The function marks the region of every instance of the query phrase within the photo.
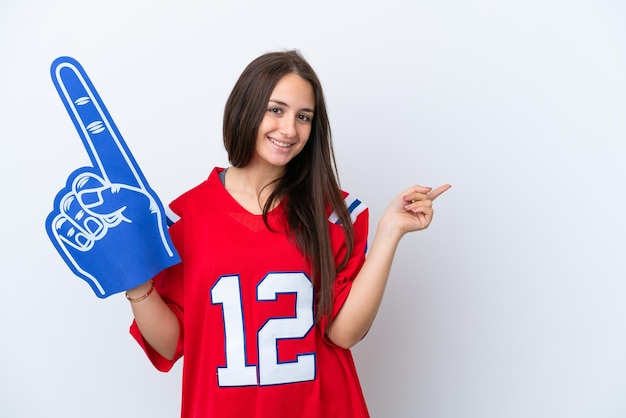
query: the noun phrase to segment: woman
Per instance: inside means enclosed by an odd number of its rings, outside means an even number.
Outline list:
[[[169,206],[181,218],[169,230],[183,262],[160,273],[151,281],[127,292],[135,318],[130,330],[157,369],[165,372],[184,355],[182,417],[368,417],[367,410],[349,348],[362,339],[374,320],[383,295],[396,247],[405,233],[426,228],[433,217],[432,201],[451,186],[445,185],[435,190],[413,185],[393,200],[382,216],[366,260],[368,212],[363,204],[339,188],[327,114],[321,85],[311,66],[295,51],[266,53],[249,64],[238,80],[226,104],[223,133],[231,168],[215,168],[206,181],[179,197]]]

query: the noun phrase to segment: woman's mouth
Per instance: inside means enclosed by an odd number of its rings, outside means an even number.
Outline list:
[[[284,148],[288,148],[292,146],[292,144],[280,141],[277,140],[271,137],[268,137],[269,141],[273,144],[279,147]]]

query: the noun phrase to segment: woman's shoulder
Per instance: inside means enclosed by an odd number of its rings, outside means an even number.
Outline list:
[[[214,167],[207,179],[182,194],[171,203],[170,207],[178,216],[182,217],[185,215],[193,215],[200,211],[204,211],[208,208],[215,207],[210,203],[215,203],[215,199],[219,199],[219,190],[221,183],[219,174],[225,170],[220,167]]]
[[[358,198],[354,195],[347,192],[343,190],[341,190],[344,202],[352,220],[353,225],[360,215],[364,214],[367,216],[368,211],[368,207]],[[339,224],[340,222],[339,218],[335,210],[328,217],[329,222],[333,224]]]

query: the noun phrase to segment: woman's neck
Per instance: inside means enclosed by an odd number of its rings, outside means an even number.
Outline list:
[[[227,170],[225,178],[225,188],[240,205],[253,214],[262,214],[266,202],[274,189],[275,181],[283,174],[284,170],[282,167],[273,167],[269,168],[255,167],[250,165],[242,168],[231,167]]]

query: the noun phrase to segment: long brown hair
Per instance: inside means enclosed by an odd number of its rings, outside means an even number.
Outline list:
[[[310,83],[314,91],[315,106],[311,132],[307,143],[300,153],[287,164],[284,175],[277,180],[274,188],[263,208],[265,222],[268,227],[267,214],[276,203],[285,198],[286,219],[289,230],[301,250],[310,264],[317,298],[317,320],[331,313],[333,284],[338,270],[344,267],[354,246],[354,233],[349,213],[344,202],[338,179],[336,163],[332,143],[331,131],[321,84],[314,70],[297,50],[266,53],[251,62],[244,70],[235,85],[226,103],[223,126],[224,143],[231,164],[235,167],[244,167],[251,161],[254,155],[258,130],[272,92],[279,80],[287,74],[295,73]],[[347,249],[346,256],[336,267],[331,244],[327,211],[328,207],[337,213],[345,234]]]

